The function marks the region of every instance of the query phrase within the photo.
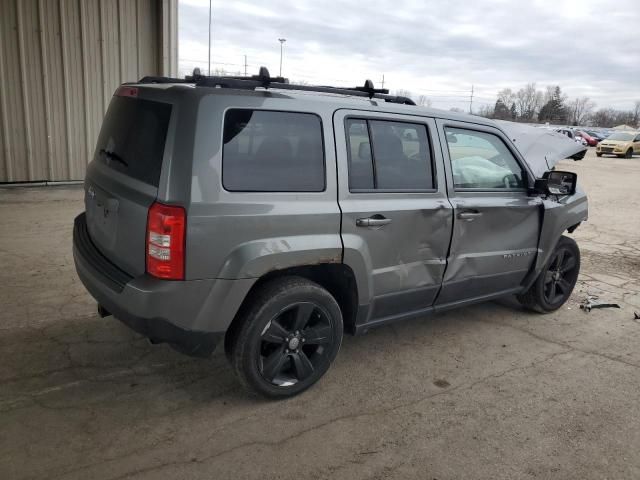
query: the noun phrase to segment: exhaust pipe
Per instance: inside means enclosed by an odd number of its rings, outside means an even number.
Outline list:
[[[113,315],[107,309],[102,306],[103,305],[98,304],[97,309],[98,314],[100,318],[104,318]]]

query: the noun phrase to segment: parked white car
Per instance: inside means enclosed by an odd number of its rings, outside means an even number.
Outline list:
[[[575,142],[580,144],[584,146],[588,146],[588,142],[581,136],[576,134],[577,133],[572,130],[567,128],[561,128],[556,130],[557,132],[567,136],[570,138],[572,138]]]

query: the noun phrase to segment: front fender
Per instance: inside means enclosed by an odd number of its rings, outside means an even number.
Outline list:
[[[588,201],[585,193],[579,186],[575,194],[556,199],[543,199],[543,218],[537,256],[534,270],[526,283],[526,289],[534,282],[540,272],[548,261],[554,249],[562,234],[570,228],[575,226],[588,219]]]

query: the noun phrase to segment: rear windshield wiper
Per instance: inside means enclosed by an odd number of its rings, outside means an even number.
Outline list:
[[[106,156],[107,157],[120,163],[126,167],[128,167],[128,163],[120,156],[116,153],[105,149],[100,149],[99,153]]]

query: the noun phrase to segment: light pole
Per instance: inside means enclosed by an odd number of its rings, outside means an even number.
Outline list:
[[[208,38],[208,75],[211,76],[211,39],[212,17],[212,0],[210,0],[209,3],[209,17]]]
[[[280,43],[280,67],[279,76],[282,76],[282,70],[283,52],[283,45],[286,41],[286,39],[284,38],[279,38],[278,40]]]

